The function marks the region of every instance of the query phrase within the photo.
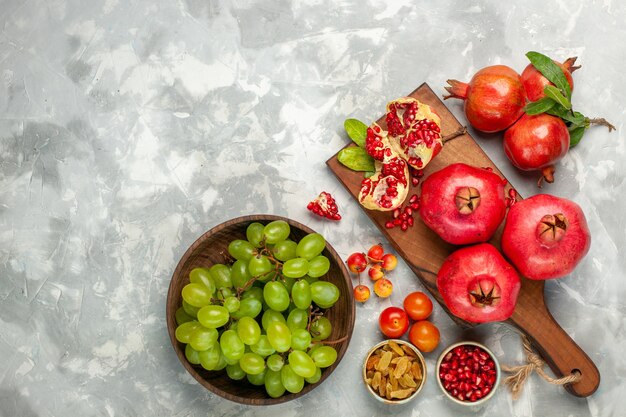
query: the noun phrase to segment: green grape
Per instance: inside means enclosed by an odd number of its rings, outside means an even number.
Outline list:
[[[265,384],[265,380],[266,370],[264,370],[260,373],[255,375],[253,374],[247,374],[247,380],[252,384],[256,386],[262,386]]]
[[[285,277],[292,278],[300,278],[307,274],[309,267],[309,263],[306,259],[302,258],[295,258],[287,261],[283,264],[282,268],[282,272]]]
[[[241,369],[248,374],[253,375],[257,375],[265,370],[265,362],[263,358],[259,355],[255,353],[244,353],[239,362]]]
[[[238,310],[240,306],[240,300],[235,296],[230,296],[224,299],[224,307],[229,311],[227,312],[232,313]]]
[[[255,298],[248,297],[250,298],[243,298],[240,302],[239,310],[230,314],[235,319],[240,319],[243,317],[248,317],[255,318],[262,310],[262,302]]]
[[[292,331],[292,349],[302,351],[306,350],[310,346],[312,339],[311,334],[305,329],[296,329]]]
[[[204,326],[200,326],[191,335],[189,344],[194,350],[199,351],[203,351],[207,350],[213,346],[217,341],[219,336],[217,330],[203,327]]]
[[[259,248],[262,246],[262,241],[264,237],[263,231],[265,226],[257,222],[253,222],[247,227],[246,232],[246,237],[249,243],[253,245],[254,247]]]
[[[282,383],[281,376],[281,372],[279,371],[267,370],[265,376],[265,388],[268,395],[273,398],[277,398],[281,396],[286,392],[285,388]]]
[[[226,367],[226,372],[229,378],[233,380],[240,380],[246,377],[246,373],[241,367],[239,363],[234,363],[236,364],[228,365]]]
[[[254,277],[260,277],[269,273],[275,269],[274,265],[271,262],[267,256],[261,255],[257,255],[249,259],[248,270],[250,274]]]
[[[292,299],[295,305],[300,309],[308,309],[312,302],[310,287],[309,283],[305,280],[298,280],[293,286],[291,292]]]
[[[261,335],[261,331],[260,327],[258,323],[255,319],[248,317],[242,317],[238,322],[237,333],[240,339],[247,345],[253,345],[257,343],[260,339]]]
[[[282,356],[277,354],[273,354],[266,358],[266,364],[269,370],[276,371],[280,371],[284,364],[284,360]]]
[[[311,357],[306,353],[302,351],[298,350],[294,350],[289,354],[288,358],[288,362],[293,372],[300,376],[304,378],[308,378],[313,377],[315,373],[316,365]]]
[[[290,227],[288,223],[281,220],[269,222],[264,228],[263,233],[266,239],[266,243],[275,244],[288,238],[290,233]]]
[[[296,251],[297,243],[291,240],[284,240],[275,244],[272,250],[274,257],[280,261],[284,262],[288,260],[292,259],[296,257]]]
[[[178,326],[179,325],[183,323],[188,322],[195,320],[195,318],[190,315],[186,313],[183,307],[179,307],[176,312],[175,315],[175,320]]]
[[[284,286],[288,292],[288,294],[291,294],[291,291],[296,281],[296,279],[285,278],[285,279],[281,281]]]
[[[291,332],[285,323],[279,322],[273,322],[268,325],[267,332],[267,336],[270,343],[275,350],[279,352],[286,352],[291,346]]]
[[[249,261],[242,260],[238,260],[233,263],[231,271],[231,279],[233,286],[237,289],[244,288],[252,277],[248,271],[248,265]]]
[[[175,332],[175,336],[178,341],[182,343],[189,343],[192,335],[195,330],[201,327],[200,323],[194,320],[192,321],[183,323],[176,328]]]
[[[263,294],[265,303],[273,310],[281,312],[287,309],[289,305],[290,301],[288,292],[282,283],[278,281],[273,281],[266,284],[263,290]]]
[[[209,306],[202,307],[198,313],[198,320],[203,326],[207,328],[211,328],[215,329],[224,325],[229,321],[229,311],[225,307],[218,305],[207,305]]]
[[[255,248],[252,244],[244,240],[238,239],[230,242],[228,247],[228,251],[231,256],[237,260],[243,260],[247,261],[253,257],[256,252]]]
[[[286,323],[286,320],[284,316],[279,312],[271,309],[267,309],[263,314],[261,324],[262,322],[262,328],[266,331],[269,324],[275,321],[279,321],[285,323]]]
[[[228,364],[226,361],[226,359],[221,351],[220,352],[220,356],[218,364],[214,369],[216,371],[218,371],[224,369]]]
[[[186,345],[185,350],[185,355],[190,364],[196,365],[200,364],[199,354],[200,353],[195,350],[189,345]]]
[[[199,352],[199,356],[200,364],[204,369],[209,370],[213,370],[220,366],[222,353],[218,343],[215,343],[212,347],[204,351]]]
[[[243,355],[245,351],[245,346],[235,331],[230,329],[223,332],[220,338],[220,346],[221,350],[227,361],[236,361],[240,359]]]
[[[309,261],[309,266],[308,275],[311,277],[316,278],[320,277],[324,275],[329,271],[330,267],[330,262],[328,258],[323,255],[319,255],[310,260]]]
[[[306,310],[298,309],[293,309],[289,314],[286,322],[288,327],[292,332],[296,329],[304,329],[308,326],[309,315]]]
[[[212,293],[204,285],[196,283],[191,283],[184,286],[182,290],[182,296],[184,300],[192,306],[197,307],[202,307],[210,304]]]
[[[310,285],[312,301],[316,303],[319,307],[324,308],[329,308],[333,306],[338,299],[340,294],[338,287],[332,283],[324,281],[319,281]]]
[[[250,346],[252,352],[256,353],[263,357],[269,356],[275,353],[276,351],[272,346],[269,341],[268,336],[264,334],[262,334],[259,340],[256,344]]]
[[[225,265],[221,264],[214,264],[209,270],[210,274],[213,279],[216,288],[224,287],[228,288],[232,287],[231,272],[229,267]]]
[[[310,332],[312,336],[312,341],[319,341],[324,340],[328,338],[332,332],[332,325],[329,319],[323,316],[318,318],[312,322],[310,328]]]
[[[204,285],[212,293],[214,293],[216,288],[215,283],[213,279],[210,274],[210,270],[207,268],[194,268],[190,273],[190,283],[198,283]]]
[[[281,381],[286,390],[292,393],[297,393],[302,390],[304,385],[304,381],[303,377],[299,376],[294,372],[289,364],[284,365],[280,372],[281,372]]]
[[[325,368],[330,366],[336,362],[337,356],[337,351],[333,347],[329,346],[321,346],[315,349],[310,355],[316,366],[321,368]]]
[[[252,298],[256,299],[260,302],[264,301],[263,300],[263,289],[262,287],[252,286],[252,287],[248,289],[242,293],[242,300],[248,298]]]
[[[316,370],[314,375],[312,376],[314,377],[306,378],[304,380],[310,384],[314,384],[318,382],[321,378],[322,373],[320,368],[316,366]]]
[[[311,284],[320,280],[319,279],[318,277],[312,277],[308,275],[302,278],[307,281],[310,285]]]
[[[320,254],[324,250],[326,243],[324,238],[320,234],[316,233],[312,233],[307,235],[300,240],[297,246],[296,252],[297,256],[310,260]]]
[[[217,294],[217,299],[223,301],[227,298],[235,295],[235,293],[231,287],[220,287],[217,291],[216,296]]]
[[[197,314],[200,308],[201,307],[195,307],[191,305],[184,300],[182,302],[182,307],[186,313],[190,316],[194,318],[197,318]]]

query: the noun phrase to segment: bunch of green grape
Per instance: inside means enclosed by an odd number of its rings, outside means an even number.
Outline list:
[[[183,303],[176,313],[177,328],[175,334],[177,340],[186,344],[185,355],[190,363],[211,371],[224,370],[233,381],[246,379],[253,385],[264,386],[269,396],[276,398],[287,392],[299,393],[307,382],[313,384],[321,379],[321,369],[331,366],[337,360],[337,352],[333,347],[320,342],[327,339],[332,331],[332,324],[323,314],[323,310],[332,307],[340,296],[339,288],[330,282],[320,280],[329,270],[330,262],[322,253],[326,244],[323,237],[316,233],[308,234],[298,242],[289,239],[290,229],[288,222],[278,220],[267,224],[251,223],[246,230],[246,240],[238,239],[229,243],[228,252],[236,260],[232,265],[216,264],[209,268],[195,268],[190,273],[190,282],[182,290]]]

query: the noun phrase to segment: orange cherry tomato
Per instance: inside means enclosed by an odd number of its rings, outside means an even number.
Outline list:
[[[432,312],[433,304],[429,297],[425,293],[421,292],[412,292],[405,297],[403,305],[404,309],[407,313],[411,319],[417,321],[424,320],[429,317]]]
[[[440,333],[437,327],[428,321],[418,321],[412,325],[409,331],[409,341],[418,348],[421,352],[430,352],[436,348],[440,339]]]

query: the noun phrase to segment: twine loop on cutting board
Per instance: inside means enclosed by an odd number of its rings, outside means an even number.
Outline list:
[[[527,358],[527,364],[509,367],[510,366],[502,366],[503,371],[512,374],[504,379],[504,383],[510,390],[514,400],[518,399],[521,394],[524,384],[533,371],[537,372],[545,381],[555,385],[563,385],[578,382],[582,376],[580,372],[576,371],[561,378],[554,378],[547,374],[543,369],[545,363],[542,359],[532,348],[531,343],[527,336],[521,335],[523,343],[523,347]]]

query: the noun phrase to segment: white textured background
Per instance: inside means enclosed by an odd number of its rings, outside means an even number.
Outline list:
[[[334,1],[86,0],[0,0],[0,417],[67,416],[365,415],[458,416],[623,416],[625,360],[626,230],[623,211],[626,207],[625,116],[626,5],[616,0],[586,1],[467,2],[463,1]],[[170,345],[165,327],[165,297],[172,271],[183,252],[203,231],[238,214],[269,213],[289,216],[322,232],[343,257],[383,238],[323,164],[348,141],[341,128],[344,118],[376,119],[387,101],[407,93],[426,80],[439,95],[447,78],[469,79],[478,68],[501,62],[522,71],[527,50],[538,50],[561,60],[576,54],[584,67],[575,74],[574,106],[589,116],[604,116],[619,128],[614,134],[597,127],[557,166],[557,182],[545,190],[575,200],[584,207],[594,237],[590,253],[571,277],[547,284],[548,304],[557,320],[597,364],[604,379],[595,396],[580,400],[533,377],[520,401],[513,403],[504,389],[481,410],[462,410],[445,401],[432,377],[417,401],[389,409],[368,396],[359,376],[365,351],[380,339],[376,322],[379,310],[391,303],[399,304],[406,292],[423,288],[403,263],[392,275],[396,288],[391,300],[373,300],[357,308],[357,323],[350,348],[338,369],[327,381],[299,401],[268,408],[247,408],[209,394],[185,373]],[[433,320],[442,331],[442,347],[469,335],[487,343],[505,364],[523,360],[518,338],[506,325],[485,325],[465,334],[436,306]],[[499,138],[474,135],[523,195],[535,194],[534,176],[522,176],[505,160]],[[338,224],[317,220],[306,212],[306,203],[323,189],[335,194],[344,218]],[[463,118],[460,103],[446,103],[457,117]],[[427,357],[431,371],[439,349]]]

